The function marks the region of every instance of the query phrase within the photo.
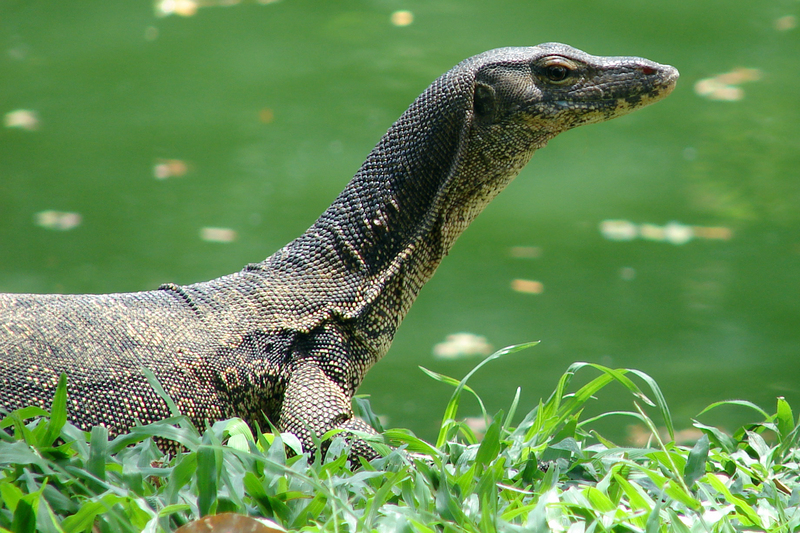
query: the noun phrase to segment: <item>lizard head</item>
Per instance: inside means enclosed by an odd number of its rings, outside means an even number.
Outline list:
[[[477,131],[521,127],[540,141],[535,143],[537,148],[557,134],[580,125],[605,121],[631,112],[662,99],[673,90],[679,75],[675,68],[638,57],[603,57],[593,56],[566,45],[557,43],[548,43],[528,48],[505,48],[489,51],[461,63],[475,72],[473,98],[473,124]]]
[[[443,213],[453,236],[458,235],[470,222],[521,170],[534,152],[560,133],[578,126],[608,120],[631,112],[664,98],[675,86],[678,76],[676,68],[637,57],[596,57],[563,44],[547,43],[535,47],[495,49],[462,61],[428,89],[438,98],[430,98],[424,93],[417,102],[437,102],[439,109],[460,110],[461,115],[444,116],[431,124],[460,124],[460,132],[452,161],[437,193],[434,212]],[[454,238],[444,238],[446,249]]]

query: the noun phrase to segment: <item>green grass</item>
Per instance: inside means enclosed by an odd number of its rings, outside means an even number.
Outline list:
[[[0,531],[84,532],[170,531],[204,515],[230,512],[266,517],[288,530],[312,531],[449,532],[561,531],[568,532],[674,532],[793,531],[800,530],[799,431],[790,406],[779,397],[775,415],[746,402],[720,402],[706,410],[732,403],[751,410],[758,421],[729,434],[694,421],[702,436],[692,447],[675,445],[671,414],[656,382],[640,371],[575,362],[564,374],[551,395],[518,421],[519,391],[507,411],[485,416],[488,426],[481,440],[456,416],[463,393],[477,395],[466,383],[471,375],[493,359],[530,345],[505,349],[486,359],[461,381],[425,370],[432,378],[455,386],[435,444],[424,442],[405,429],[385,430],[387,443],[374,443],[385,457],[352,469],[347,458],[348,442],[332,433],[327,455],[287,455],[287,450],[300,448],[294,436],[254,433],[240,420],[223,421],[201,432],[180,415],[109,440],[104,427],[84,434],[66,421],[66,387],[63,378],[50,413],[32,407],[8,414],[0,424],[11,433],[0,432]],[[590,429],[595,419],[612,416],[633,417],[653,432],[649,446],[638,448],[616,445]],[[583,409],[607,385],[631,394],[632,411],[582,419]],[[183,444],[185,452],[165,458],[152,438],[170,438]],[[367,420],[377,420],[362,399],[356,406]],[[571,387],[575,373],[582,373],[586,385]],[[660,437],[656,426],[666,427],[666,438]]]

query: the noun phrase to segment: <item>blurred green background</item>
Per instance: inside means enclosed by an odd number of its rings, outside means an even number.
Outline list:
[[[431,439],[452,389],[423,376],[419,365],[459,378],[476,363],[476,358],[434,359],[433,347],[458,331],[484,337],[494,348],[541,338],[541,345],[492,363],[470,382],[492,411],[507,409],[518,386],[524,412],[549,393],[570,363],[580,360],[643,370],[656,378],[681,426],[712,401],[741,397],[771,410],[779,394],[800,410],[800,88],[800,3],[786,0],[560,1],[282,1],[274,3],[176,0],[161,3],[135,2],[0,0],[0,112],[7,126],[0,129],[0,291],[90,293],[150,290],[165,282],[192,283],[231,273],[267,256],[305,230],[341,190],[385,130],[432,80],[462,59],[491,48],[560,41],[597,55],[636,55],[676,66],[683,74],[674,95],[655,106],[611,122],[573,130],[552,141],[462,237],[413,307],[386,358],[372,369],[360,391],[372,395],[373,408],[389,421]],[[631,409],[631,398],[620,389],[603,394],[602,410]],[[730,411],[704,415],[703,421],[731,426],[751,413]],[[626,418],[600,427],[613,437],[624,437]],[[476,404],[465,404],[461,414],[478,414]]]

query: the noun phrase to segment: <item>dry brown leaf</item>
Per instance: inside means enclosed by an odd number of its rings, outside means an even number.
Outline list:
[[[279,529],[270,525],[265,524],[262,520],[235,513],[224,513],[216,515],[209,515],[184,525],[177,529],[174,533],[286,533],[284,529]]]

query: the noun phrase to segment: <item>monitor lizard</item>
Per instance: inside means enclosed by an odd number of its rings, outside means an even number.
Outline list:
[[[150,369],[184,415],[200,427],[209,422],[234,416],[264,426],[264,415],[280,429],[297,435],[306,450],[313,448],[312,434],[321,435],[333,428],[374,433],[370,426],[353,415],[350,402],[369,368],[387,353],[396,330],[425,283],[466,227],[548,141],[567,129],[615,118],[662,99],[673,90],[679,74],[673,67],[634,57],[596,57],[563,44],[548,43],[537,46],[495,49],[466,59],[434,81],[386,132],[349,184],[305,233],[263,261],[216,280],[185,286],[166,284],[154,291],[97,295],[0,294],[0,406],[7,411],[34,404],[47,410],[61,373],[68,375],[68,417],[83,431],[101,424],[114,436],[136,425],[170,417],[168,406],[149,384],[141,369]],[[369,458],[376,452],[358,440],[354,453]]]

